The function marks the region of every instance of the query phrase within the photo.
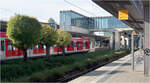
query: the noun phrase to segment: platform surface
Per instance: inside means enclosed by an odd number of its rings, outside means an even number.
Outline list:
[[[81,76],[69,82],[70,83],[150,83],[150,77],[146,77],[144,76],[144,72],[142,71],[132,71],[131,68],[131,54],[128,55],[113,62],[102,67],[95,69],[95,70],[83,75],[84,76]],[[141,67],[143,67],[142,65]]]

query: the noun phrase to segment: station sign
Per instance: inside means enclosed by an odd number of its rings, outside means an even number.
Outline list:
[[[128,10],[119,10],[118,15],[118,19],[121,20],[128,20]]]

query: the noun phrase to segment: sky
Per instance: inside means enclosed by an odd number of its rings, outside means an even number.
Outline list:
[[[51,18],[53,18],[59,25],[59,12],[63,10],[72,10],[82,14],[86,16],[92,17],[97,16],[110,16],[112,15],[100,7],[90,0],[0,0],[0,20],[9,20],[10,18],[11,17],[16,14],[22,14],[36,17],[39,21],[44,22],[48,22],[48,19]],[[64,1],[67,1],[89,12],[91,13],[89,13],[85,12],[78,8],[71,5]]]

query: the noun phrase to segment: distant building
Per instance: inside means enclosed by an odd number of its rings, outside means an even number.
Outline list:
[[[0,21],[0,32],[6,32],[7,24],[7,22],[5,21]]]
[[[52,28],[57,29],[58,28],[57,24],[53,18],[50,18],[48,21],[49,24]]]

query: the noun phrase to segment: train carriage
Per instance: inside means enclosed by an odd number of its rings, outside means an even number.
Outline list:
[[[20,50],[14,46],[13,46],[11,42],[6,35],[6,32],[0,32],[0,56],[1,56],[0,60],[4,60],[13,59],[23,58],[23,55],[22,50]],[[84,52],[85,52],[89,51],[90,47],[88,38],[72,38],[72,42],[68,45],[65,48],[66,55],[68,53]],[[28,49],[27,51],[28,55],[28,57],[33,57],[44,56],[46,53],[46,46],[44,45],[33,45],[33,47]],[[58,53],[60,54],[62,53],[62,49],[58,47],[55,44],[52,48],[51,46],[50,54],[51,52],[51,55],[57,55]]]

